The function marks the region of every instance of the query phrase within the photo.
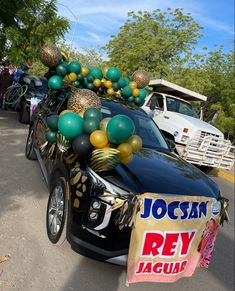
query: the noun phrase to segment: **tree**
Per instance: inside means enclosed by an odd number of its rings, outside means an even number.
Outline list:
[[[62,37],[69,27],[68,21],[64,18],[57,15],[56,0],[44,1],[46,0],[27,0],[21,1],[11,0],[13,1],[5,0],[1,1],[0,14],[0,29],[5,38],[5,51],[10,61],[16,65],[20,65],[28,59],[37,59],[40,48],[47,42],[55,43]]]
[[[197,38],[201,37],[199,31],[202,27],[196,23],[189,13],[184,14],[182,9],[171,10],[169,7],[166,12],[162,12],[158,9],[151,12],[144,11],[144,12],[139,11],[138,13],[132,12],[128,13],[128,18],[124,25],[121,27],[117,36],[111,36],[111,39],[108,44],[104,47],[110,60],[109,63],[120,68],[120,69],[128,74],[130,74],[137,69],[143,68],[149,71],[153,76],[160,75],[161,72],[170,70],[172,64],[182,64],[191,52],[197,42]]]

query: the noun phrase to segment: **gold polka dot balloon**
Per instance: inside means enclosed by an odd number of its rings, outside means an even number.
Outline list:
[[[93,107],[99,109],[101,108],[101,102],[99,98],[96,93],[90,90],[86,89],[78,89],[72,91],[72,94],[68,101],[68,104],[67,108],[79,114],[80,114],[86,110],[87,109]]]
[[[52,68],[56,67],[58,65],[62,58],[61,52],[60,51],[56,46],[52,45],[45,45],[41,48],[39,56],[42,63],[46,66]]]
[[[150,81],[150,77],[148,72],[144,70],[138,70],[134,72],[132,76],[132,80],[136,82],[137,83],[137,87],[139,88],[143,88],[147,86],[148,85]]]

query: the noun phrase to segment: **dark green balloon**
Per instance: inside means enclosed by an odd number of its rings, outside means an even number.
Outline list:
[[[113,89],[117,89],[115,90],[120,89],[118,82],[113,82],[112,85]]]
[[[92,83],[94,81],[94,77],[90,74],[88,74],[87,77],[86,77],[88,82]]]
[[[127,86],[131,81],[128,77],[124,77],[126,84]]]
[[[100,110],[96,108],[88,108],[85,112],[83,116],[84,119],[91,118],[95,118],[99,120],[103,119],[102,118],[102,114]]]
[[[106,131],[110,142],[114,144],[120,144],[127,141],[133,134],[135,129],[133,121],[127,116],[125,115],[117,115],[113,117],[108,123]]]
[[[57,75],[62,76],[60,77],[65,77],[66,76],[68,72],[66,68],[63,64],[59,64],[56,68],[56,71]]]
[[[92,153],[93,147],[91,143],[90,144],[90,139],[89,135],[85,134],[81,134],[81,135],[75,138],[72,143],[72,147],[74,152],[80,156],[86,156]]]
[[[78,74],[79,74],[81,70],[81,66],[80,63],[76,62],[77,61],[72,61],[69,65],[69,73],[73,73],[71,72]]]
[[[127,99],[129,103],[130,102],[133,102],[134,101],[134,97],[132,96],[131,96]]]
[[[120,89],[121,88],[122,88],[126,86],[127,84],[128,86],[128,83],[126,79],[126,78],[121,77],[118,81],[117,83]]]
[[[51,131],[57,131],[58,129],[58,124],[59,116],[57,115],[52,115],[48,117],[47,116],[46,123],[47,121],[47,126],[49,127]]]
[[[134,104],[138,106],[142,106],[143,105],[145,101],[143,100],[139,97],[135,97],[134,100]]]
[[[80,88],[81,83],[77,80],[73,82],[72,85],[76,87],[76,88]]]
[[[120,79],[121,75],[121,73],[119,69],[115,67],[112,67],[108,69],[106,73],[106,75],[107,79],[112,80],[110,81],[116,82]]]
[[[58,90],[62,88],[62,78],[59,76],[55,75],[51,77],[50,78],[48,81],[48,86],[49,88],[54,90]]]
[[[59,117],[58,126],[59,132],[63,135],[68,139],[71,140],[76,137],[83,133],[83,119],[77,114],[73,112],[68,112]]]
[[[45,133],[45,137],[48,142],[52,144],[56,142],[57,138],[57,133],[58,132],[49,130]]]
[[[83,76],[80,74],[77,75],[77,80],[80,81],[82,81],[83,80]]]
[[[93,91],[94,87],[93,83],[87,83],[86,88]]]
[[[94,67],[90,69],[89,74],[90,74],[92,75],[94,79],[102,79],[103,75],[102,71],[101,69],[97,67]]]
[[[147,91],[144,89],[139,89],[139,93],[140,92],[138,97],[142,100],[144,100],[147,95]]]
[[[122,95],[126,98],[130,97],[131,96],[132,96],[133,91],[131,87],[127,86],[125,86],[122,90]]]
[[[90,117],[89,117],[85,119],[83,125],[83,131],[88,134],[90,134],[94,131],[99,129],[100,127],[100,122],[98,118]]]
[[[67,69],[68,72],[69,68],[69,64],[67,62],[63,61],[59,64],[62,65]]]
[[[86,87],[87,86],[89,82],[88,82],[87,78],[83,78],[82,82],[83,80],[83,85]]]

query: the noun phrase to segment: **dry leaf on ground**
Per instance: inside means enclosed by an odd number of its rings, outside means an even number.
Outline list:
[[[8,260],[9,260],[10,256],[8,255],[4,255],[6,256],[0,256],[0,263],[4,262]]]

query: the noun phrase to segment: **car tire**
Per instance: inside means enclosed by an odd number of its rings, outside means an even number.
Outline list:
[[[37,159],[36,154],[34,150],[34,131],[33,126],[30,126],[25,148],[25,155],[27,159],[31,160],[35,160]]]
[[[52,243],[60,246],[66,241],[67,233],[67,224],[68,208],[67,193],[66,180],[62,177],[58,177],[53,181],[51,186],[51,190],[48,201],[46,219],[47,234],[49,239]]]
[[[26,102],[24,101],[21,106],[19,110],[19,122],[25,124],[29,124],[30,120],[30,113],[28,112]]]

